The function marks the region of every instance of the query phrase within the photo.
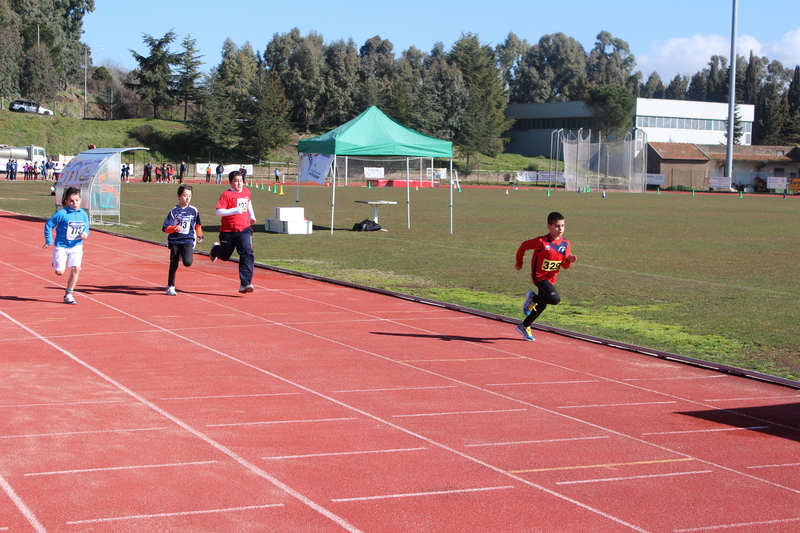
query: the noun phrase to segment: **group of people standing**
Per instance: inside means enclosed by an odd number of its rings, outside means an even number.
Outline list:
[[[19,169],[19,162],[15,159],[10,159],[6,164],[6,180],[12,181],[16,181],[18,172],[21,170],[23,175],[23,180],[29,180],[38,181],[40,175],[43,182],[49,179],[55,179],[58,172],[57,164],[50,160],[30,163],[26,162]]]

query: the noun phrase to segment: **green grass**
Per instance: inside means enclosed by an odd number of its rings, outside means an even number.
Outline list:
[[[554,192],[549,198],[544,190],[469,189],[453,193],[454,233],[450,235],[449,189],[411,189],[411,229],[407,228],[406,189],[336,188],[335,232],[330,234],[332,188],[314,186],[301,188],[301,205],[315,227],[313,235],[267,235],[260,223],[253,241],[258,262],[451,302],[512,317],[519,316],[521,299],[530,286],[528,266],[519,272],[512,267],[518,243],[546,232],[546,215],[555,209],[566,216],[566,236],[579,260],[571,269],[560,272],[557,286],[563,297],[561,305],[549,307],[539,320],[543,324],[794,379],[800,377],[798,264],[800,242],[796,236],[798,200],[763,196],[609,193],[605,200],[597,193]],[[116,231],[164,242],[161,223],[175,200],[176,186],[132,183],[122,185],[122,222],[137,226]],[[53,200],[44,184],[0,182],[0,209],[46,217],[53,213]],[[220,220],[212,214],[223,186],[196,186],[193,204],[200,209],[208,237],[199,249],[209,250]],[[270,216],[272,206],[294,206],[295,187],[286,185],[283,196],[260,190],[252,190],[256,213],[261,221]],[[380,208],[380,222],[389,232],[357,233],[349,231],[353,224],[368,217],[372,211],[358,199],[391,199],[399,204]]]

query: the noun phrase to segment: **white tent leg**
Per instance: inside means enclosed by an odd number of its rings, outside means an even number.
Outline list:
[[[409,230],[411,226],[410,219],[410,174],[409,159],[407,156],[406,161],[406,170],[407,192],[407,226]]]
[[[336,155],[334,154],[333,168],[332,175],[332,199],[331,222],[331,226],[330,231],[332,236],[334,229],[335,202],[336,178]]]

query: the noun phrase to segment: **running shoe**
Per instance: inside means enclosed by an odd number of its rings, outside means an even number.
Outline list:
[[[241,293],[251,293],[254,291],[254,287],[252,285],[248,284],[249,285],[241,285],[238,292]]]
[[[176,296],[177,294],[176,290],[174,286],[168,286],[166,290],[166,294],[172,296]]]
[[[77,301],[76,301],[71,293],[67,293],[64,297],[64,303],[69,304],[77,304]]]
[[[209,253],[210,259],[213,263],[214,262],[217,260],[217,256],[213,253],[213,250],[214,248],[219,246],[219,242],[215,242],[212,246],[211,250]]]
[[[523,336],[524,340],[529,341],[534,341],[535,339],[532,334],[530,327],[526,327],[521,323],[516,326],[516,330]]]
[[[525,301],[524,302],[522,308],[524,315],[530,315],[534,303],[533,301],[537,295],[533,290],[527,292]]]

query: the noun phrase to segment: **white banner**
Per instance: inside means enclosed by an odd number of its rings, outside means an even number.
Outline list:
[[[367,179],[384,179],[384,167],[364,167],[364,177]]]
[[[519,182],[537,182],[538,177],[538,173],[534,171],[516,171],[516,180]]]
[[[731,177],[709,177],[709,184],[710,188],[717,189],[729,189],[731,186]]]
[[[302,182],[310,180],[322,185],[325,181],[329,170],[335,159],[335,155],[331,154],[313,154],[299,153],[299,181]]]
[[[646,174],[646,185],[652,185],[663,186],[665,182],[665,175],[661,174]]]
[[[787,185],[787,177],[777,177],[771,176],[767,178],[767,189],[785,189]]]

